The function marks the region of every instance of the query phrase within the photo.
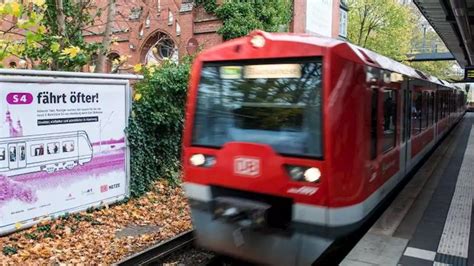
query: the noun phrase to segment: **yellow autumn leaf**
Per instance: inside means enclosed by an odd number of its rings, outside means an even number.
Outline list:
[[[80,53],[81,49],[79,47],[75,46],[70,46],[70,47],[63,49],[62,54],[69,57],[71,59],[73,59]]]
[[[21,14],[21,5],[17,2],[13,2],[9,3],[9,4],[11,8],[11,15],[16,16],[14,17],[19,17]]]
[[[43,25],[42,25],[38,27],[38,33],[42,34],[46,33],[46,29],[47,30],[45,26]]]
[[[141,72],[142,70],[142,65],[140,64],[136,64],[133,68],[134,71],[137,72]]]
[[[56,42],[53,42],[50,47],[51,51],[54,52],[58,52],[60,48],[60,44]]]
[[[30,17],[33,21],[37,21],[37,20],[39,16],[36,12],[31,12]]]
[[[15,227],[18,231],[22,226],[22,224],[20,223],[16,223],[15,226]]]
[[[122,63],[126,62],[128,60],[128,56],[124,55],[123,55],[119,57],[119,62]]]
[[[26,24],[28,23],[28,20],[24,19],[18,19],[17,24],[18,27],[21,28]]]
[[[138,101],[142,98],[142,94],[138,93],[136,93],[134,97],[134,101]]]
[[[43,6],[44,5],[46,1],[44,0],[32,0],[33,4],[37,5],[38,6]]]

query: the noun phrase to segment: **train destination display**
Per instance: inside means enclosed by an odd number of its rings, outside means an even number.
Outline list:
[[[125,198],[128,194],[128,154],[124,130],[127,125],[129,109],[129,83],[127,79],[99,79],[94,76],[78,78],[73,76],[66,77],[32,76],[22,79],[14,75],[4,75],[0,75],[0,235],[31,225],[41,220],[103,204],[108,204]]]

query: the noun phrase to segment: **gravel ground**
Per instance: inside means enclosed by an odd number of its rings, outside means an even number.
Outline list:
[[[180,265],[178,266],[185,265],[207,265],[212,260],[215,255],[211,252],[203,250],[202,249],[193,247],[193,248],[182,250],[176,253],[171,255],[163,260],[162,262],[158,262],[152,265],[165,265],[169,266]]]

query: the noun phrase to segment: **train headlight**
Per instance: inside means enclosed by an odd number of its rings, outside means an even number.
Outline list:
[[[256,34],[258,35],[253,36],[250,41],[253,47],[258,48],[260,48],[264,46],[265,44],[265,38],[263,36]]]
[[[201,154],[195,154],[190,157],[190,161],[191,165],[198,167],[210,167],[214,166],[216,162],[216,158],[213,156]]]
[[[195,154],[190,157],[190,163],[194,166],[203,166],[205,163],[206,159],[204,155],[202,154]]]
[[[307,169],[304,173],[304,179],[309,182],[318,182],[321,176],[321,173],[319,169],[314,167]]]

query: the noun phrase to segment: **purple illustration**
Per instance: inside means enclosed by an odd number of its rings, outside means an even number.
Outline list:
[[[8,109],[5,115],[6,115],[5,122],[9,127],[9,136],[12,137],[19,137],[23,136],[23,130],[20,119],[17,121],[17,125],[15,126],[9,110]]]
[[[12,180],[6,176],[0,175],[0,203],[4,201],[14,200],[14,199],[22,201],[27,203],[31,203],[36,202],[37,198],[33,190],[28,186],[21,182],[17,182]]]
[[[70,184],[82,180],[86,177],[92,175],[99,179],[101,175],[115,171],[125,171],[125,147],[122,148],[104,153],[96,156],[87,164],[75,167],[73,171],[58,171],[53,173],[49,173],[44,171],[25,174],[13,177],[8,177],[0,175],[0,206],[5,202],[14,199],[20,200],[27,203],[34,203],[37,199],[35,192],[39,190],[61,186],[65,184]]]

